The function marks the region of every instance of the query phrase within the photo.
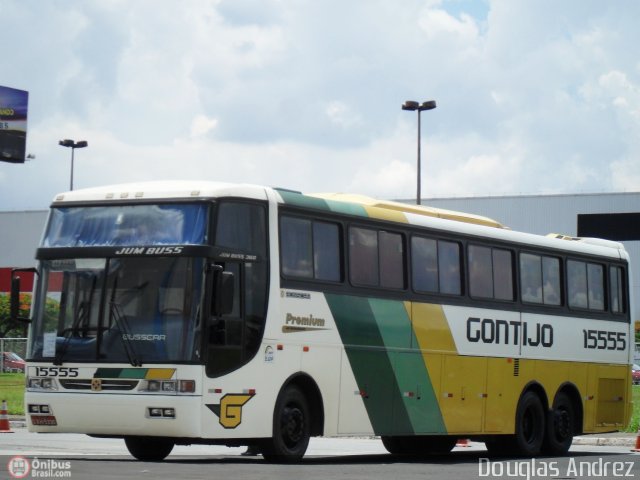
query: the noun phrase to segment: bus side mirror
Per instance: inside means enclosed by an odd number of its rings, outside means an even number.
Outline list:
[[[38,274],[37,269],[33,268],[25,268],[21,269],[13,269],[11,273],[10,309],[10,320],[14,322],[18,322],[31,323],[31,318],[20,317],[20,304],[21,282],[20,277],[16,276],[16,273],[21,272],[25,272]]]
[[[214,292],[212,310],[213,315],[218,316],[231,313],[233,310],[234,296],[235,292],[234,283],[234,274],[231,272],[223,271],[220,269],[215,272],[214,279]]]

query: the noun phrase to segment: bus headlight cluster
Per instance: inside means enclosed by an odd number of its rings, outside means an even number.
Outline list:
[[[170,394],[193,393],[195,392],[195,380],[148,380],[143,382],[140,388],[141,391],[159,393]]]
[[[49,378],[29,377],[27,380],[27,388],[35,390],[58,390],[57,381],[53,378]]]

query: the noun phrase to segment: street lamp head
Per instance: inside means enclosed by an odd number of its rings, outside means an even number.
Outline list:
[[[414,111],[419,109],[419,103],[415,101],[405,101],[405,102],[402,106],[402,110]]]
[[[434,109],[436,108],[436,104],[435,100],[430,100],[422,103],[419,108],[422,111]]]
[[[73,142],[75,141],[70,139],[66,139],[64,140],[60,140],[58,144],[65,147],[69,147],[74,149],[77,148],[83,148],[88,146],[88,142],[83,140],[84,141]]]

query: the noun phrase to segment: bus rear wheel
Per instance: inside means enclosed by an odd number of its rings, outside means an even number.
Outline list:
[[[296,386],[289,386],[281,393],[276,402],[273,425],[273,437],[262,445],[261,451],[266,461],[290,463],[299,461],[305,454],[310,438],[310,419],[308,403],[304,394]]]
[[[157,437],[124,437],[125,445],[132,456],[141,461],[161,461],[168,456],[174,447],[174,443],[163,438]]]
[[[563,393],[559,393],[556,397],[553,408],[548,414],[547,426],[542,450],[546,453],[553,455],[562,455],[566,454],[572,444],[573,436],[575,429],[575,421],[573,405],[569,397]]]

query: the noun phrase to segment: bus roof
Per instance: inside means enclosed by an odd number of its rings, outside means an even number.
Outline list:
[[[326,193],[304,194],[297,191],[247,184],[239,184],[205,181],[155,181],[104,186],[71,191],[59,194],[54,198],[53,206],[62,206],[66,204],[94,204],[118,202],[128,203],[148,200],[197,199],[228,197],[242,197],[266,201],[274,190],[282,203],[320,210],[325,210],[349,215],[362,216],[397,222],[426,226],[442,230],[494,238],[517,243],[544,246],[561,250],[623,258],[629,258],[622,244],[605,240],[581,238],[552,234],[545,236],[513,231],[496,221],[482,216],[435,208],[382,200],[360,195],[337,193]]]
[[[314,197],[352,203],[396,211],[457,221],[474,224],[500,228],[509,228],[492,219],[484,216],[425,206],[421,205],[414,205],[386,200],[379,200],[364,195],[337,193],[313,193],[309,195]]]

